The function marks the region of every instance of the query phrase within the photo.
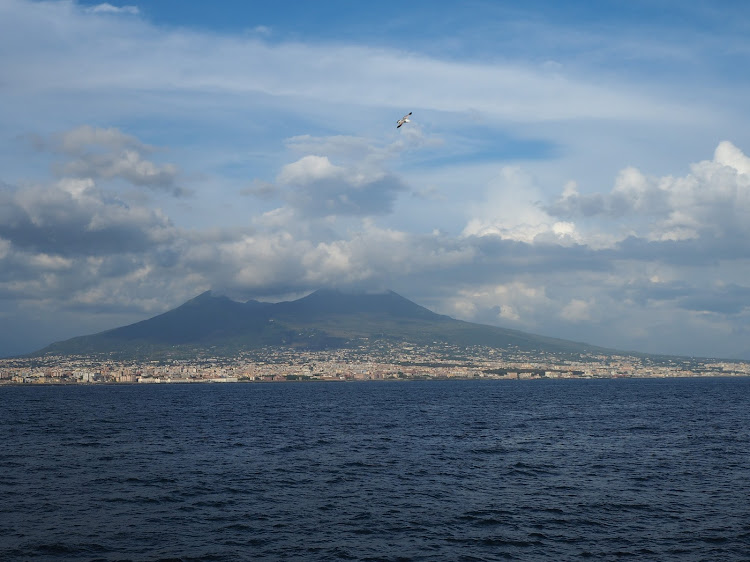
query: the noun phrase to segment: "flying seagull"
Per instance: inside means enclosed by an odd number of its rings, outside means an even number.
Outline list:
[[[409,123],[410,121],[409,117],[413,114],[410,112],[402,118],[397,122],[397,128],[399,128],[405,123]]]

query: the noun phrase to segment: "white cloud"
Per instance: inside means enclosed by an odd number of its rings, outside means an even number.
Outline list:
[[[76,178],[63,178],[57,182],[57,186],[62,190],[70,194],[75,199],[81,200],[88,195],[91,191],[95,189],[95,183],[93,179],[89,178],[78,179]]]
[[[137,15],[141,12],[137,6],[128,5],[119,7],[107,3],[103,3],[93,6],[87,7],[84,12],[98,14],[124,14]]]
[[[249,32],[254,33],[259,35],[268,36],[272,35],[273,31],[271,27],[263,25],[258,25],[249,30]]]
[[[560,315],[564,320],[575,323],[586,322],[591,320],[591,310],[593,303],[580,299],[573,299],[562,309]]]
[[[58,184],[0,188],[0,203],[7,214],[0,220],[0,236],[10,241],[14,248],[36,254],[73,256],[94,255],[135,251],[140,252],[173,236],[173,229],[167,218],[157,210],[127,204],[110,193],[96,187],[92,179],[77,180],[63,179]]]
[[[746,297],[750,203],[746,80],[737,74],[731,86],[689,71],[662,76],[667,64],[633,72],[632,61],[666,57],[690,66],[697,48],[650,37],[647,48],[631,49],[637,42],[585,36],[586,46],[602,43],[602,50],[580,49],[551,24],[538,36],[567,46],[551,65],[541,47],[517,36],[513,53],[462,60],[463,51],[440,59],[407,40],[408,48],[310,40],[275,28],[270,42],[265,28],[234,35],[156,26],[143,17],[109,17],[138,11],[105,3],[86,9],[73,2],[3,1],[0,5],[1,106],[0,127],[9,134],[1,141],[0,230],[0,294],[30,302],[96,311],[159,311],[210,287],[226,286],[247,296],[298,294],[329,284],[392,288],[441,311],[465,318],[594,342],[639,347],[668,342],[672,350],[739,347],[748,332]],[[6,140],[12,136],[34,139],[41,151],[31,155]],[[408,128],[395,129],[395,120],[412,108],[415,118]],[[186,193],[184,178],[190,178],[193,198],[163,197]],[[723,138],[711,159],[700,161]]]
[[[11,242],[8,240],[4,239],[0,237],[0,260],[4,259],[9,254],[11,247]]]
[[[279,169],[276,188],[284,191],[288,205],[252,218],[252,228],[177,231],[165,216],[142,207],[127,205],[89,178],[64,178],[54,185],[4,189],[4,200],[17,222],[8,222],[0,235],[7,240],[4,261],[13,260],[15,275],[0,282],[0,290],[16,294],[69,295],[68,306],[117,308],[154,306],[149,292],[172,287],[177,295],[191,296],[191,288],[221,287],[246,297],[282,292],[298,294],[323,286],[393,288],[394,282],[434,287],[424,303],[442,312],[470,320],[600,343],[600,331],[611,324],[623,340],[642,344],[643,324],[651,309],[662,314],[671,309],[715,316],[736,312],[745,295],[740,281],[732,290],[708,284],[701,288],[678,285],[689,270],[680,264],[659,266],[677,229],[691,227],[698,242],[712,233],[696,209],[710,215],[724,208],[727,197],[735,208],[745,175],[715,160],[697,163],[686,177],[649,178],[630,168],[616,178],[611,193],[603,197],[605,212],[615,196],[627,202],[624,218],[646,214],[641,202],[660,190],[669,204],[657,217],[664,238],[654,238],[655,226],[634,230],[635,240],[652,246],[658,253],[644,256],[628,246],[594,246],[596,215],[558,221],[540,206],[535,180],[520,167],[505,167],[488,183],[487,204],[474,206],[488,231],[451,236],[439,233],[417,234],[380,226],[372,218],[359,218],[344,224],[295,206],[300,190],[329,196],[370,186],[376,165],[364,172],[354,167],[355,159],[339,166],[325,156],[307,154]],[[578,194],[575,184],[565,185],[562,198],[574,201]],[[99,145],[119,146],[121,135],[111,135],[112,143],[101,141]],[[708,321],[697,316],[690,321],[694,329]],[[78,148],[69,152],[74,160],[80,152]],[[735,151],[733,161],[742,162]]]
[[[327,155],[308,154],[291,163],[284,165],[276,178],[276,188],[262,181],[265,192],[279,193],[298,216],[319,217],[384,215],[390,213],[399,192],[406,191],[406,187],[399,178],[385,170],[377,159],[369,156],[379,151],[361,139],[355,139],[364,158],[358,159],[350,154],[338,154],[352,164],[345,166],[334,165]],[[289,140],[297,152],[339,146],[340,139],[316,139],[306,137]]]
[[[431,288],[415,300],[438,311],[469,320],[611,345],[616,334],[627,348],[642,348],[647,344],[649,317],[673,314],[685,318],[685,330],[696,331],[733,313],[739,326],[746,322],[741,304],[750,290],[742,288],[742,274],[731,288],[714,284],[709,270],[686,284],[693,266],[663,263],[659,254],[647,256],[616,244],[600,250],[586,245],[586,238],[571,246],[565,239],[582,235],[573,221],[556,221],[535,203],[534,182],[518,168],[505,170],[491,182],[485,216],[486,224],[505,224],[493,216],[496,209],[515,234],[534,217],[542,231],[527,239],[490,234],[454,237],[439,233],[421,235],[381,226],[369,218],[350,221],[347,228],[321,217],[300,215],[294,206],[278,208],[244,229],[176,230],[166,217],[148,209],[126,205],[88,179],[65,179],[46,187],[4,188],[3,203],[25,221],[7,224],[0,234],[6,242],[3,260],[12,260],[13,275],[0,276],[0,290],[7,294],[41,295],[48,299],[66,295],[66,307],[158,310],[158,291],[172,290],[174,305],[207,287],[222,288],[247,297],[285,293],[298,295],[322,286],[393,288],[394,283]],[[728,189],[725,180],[740,181],[742,173],[712,160],[694,165],[689,178],[647,178],[645,184],[632,170],[616,179],[613,192],[637,195],[628,200],[637,201],[653,189],[667,189],[669,202],[679,201],[689,211],[699,206],[686,195],[706,194],[704,178],[720,179],[721,188],[701,204],[713,206],[738,189]],[[327,158],[307,155],[282,168],[278,175],[280,188],[289,189],[291,185],[320,188],[320,182],[341,181],[350,188],[356,185],[351,168],[334,164]],[[639,232],[644,244],[668,244],[648,237],[650,229]],[[698,216],[694,229],[699,237],[708,232]],[[570,199],[576,193],[574,185],[566,185],[564,195]],[[527,187],[518,198],[517,186]],[[638,203],[629,212],[637,215]]]
[[[591,232],[585,226],[590,222],[599,229],[609,226],[597,223],[601,218],[616,219],[615,228],[608,229],[614,236],[610,238],[609,246],[632,236],[651,241],[713,239],[722,239],[742,233],[750,234],[750,165],[750,159],[738,148],[726,140],[718,145],[713,160],[692,164],[690,174],[680,177],[647,177],[636,168],[628,167],[620,172],[609,194],[580,195],[574,185],[569,184],[552,204],[543,207],[549,215],[576,219],[577,232]],[[597,245],[584,236],[583,240],[593,246]]]
[[[276,180],[283,184],[294,186],[306,186],[317,181],[328,179],[334,180],[343,176],[344,169],[340,167],[332,165],[327,157],[323,156],[308,155],[293,163],[285,165]]]
[[[539,206],[540,191],[535,184],[533,178],[518,166],[510,167],[506,166],[501,169],[497,177],[493,179],[488,187],[486,200],[479,204],[474,205],[471,211],[476,215],[469,220],[463,231],[463,236],[497,236],[503,239],[532,243],[536,241],[552,242],[561,244],[574,243],[579,240],[575,223],[566,221],[556,221]]]
[[[226,37],[177,29],[166,31],[141,20],[83,17],[66,2],[45,3],[32,9],[19,0],[11,0],[0,30],[34,30],[34,35],[57,39],[53,48],[16,50],[11,63],[4,68],[5,82],[15,92],[111,92],[119,100],[134,92],[203,92],[215,94],[257,94],[294,99],[306,98],[320,103],[401,108],[407,106],[452,113],[478,112],[492,119],[516,123],[585,118],[647,121],[651,120],[683,122],[687,114],[693,119],[706,112],[653,98],[625,83],[607,85],[589,77],[552,73],[537,66],[506,62],[483,63],[441,60],[414,52],[353,45],[325,45],[288,42],[270,44],[253,37]],[[90,9],[94,13],[135,13],[135,6],[115,7],[102,3]],[[15,46],[0,40],[0,49],[7,50]]]
[[[164,164],[159,166],[150,161],[143,159],[142,155],[133,150],[124,150],[118,153],[98,154],[87,154],[79,159],[69,162],[60,169],[60,173],[69,176],[87,178],[121,178],[137,186],[145,186],[155,188],[165,188],[180,196],[185,191],[175,185],[178,174],[177,167],[172,164]]]
[[[523,328],[535,325],[537,311],[541,308],[547,309],[552,304],[543,286],[534,285],[521,280],[498,284],[488,284],[484,280],[474,284],[471,288],[465,288],[458,290],[456,296],[446,299],[442,306],[443,312],[465,320]]]
[[[517,322],[521,320],[519,315],[513,306],[504,304],[499,306],[498,318],[502,321],[506,321]]]
[[[112,150],[118,150],[129,149],[141,152],[152,152],[154,148],[146,145],[133,136],[125,134],[116,128],[98,128],[87,125],[82,125],[71,130],[53,135],[49,142],[42,141],[42,146],[48,145],[54,150],[60,151],[68,155],[81,156],[92,150],[98,150],[104,148]]]
[[[28,263],[33,267],[48,271],[51,271],[64,269],[68,269],[72,268],[73,260],[59,256],[53,256],[43,253],[31,255]]]
[[[740,174],[750,175],[750,157],[748,157],[738,148],[728,141],[723,141],[717,146],[714,157],[714,162],[734,169]]]
[[[66,162],[55,166],[58,175],[81,179],[83,183],[73,184],[80,188],[92,179],[122,179],[133,185],[165,190],[177,196],[188,194],[187,190],[177,185],[179,173],[177,167],[173,164],[167,163],[160,165],[145,159],[145,155],[154,153],[156,149],[141,142],[133,136],[127,135],[115,128],[96,128],[85,125],[60,134],[51,135],[49,140],[36,139],[36,145],[41,149],[47,149],[65,156]]]

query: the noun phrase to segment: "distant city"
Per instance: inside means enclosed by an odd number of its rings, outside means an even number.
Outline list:
[[[115,384],[268,382],[466,379],[579,379],[749,376],[750,363],[742,361],[644,355],[582,353],[576,356],[515,349],[499,349],[482,346],[459,346],[437,343],[431,346],[408,343],[381,343],[369,342],[358,347],[323,351],[305,351],[272,347],[240,353],[233,357],[205,355],[188,359],[163,357],[157,360],[125,360],[100,356],[69,356],[48,355],[40,357],[0,359],[0,384]]]

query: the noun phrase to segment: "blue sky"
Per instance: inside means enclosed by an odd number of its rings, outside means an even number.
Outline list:
[[[0,0],[0,356],[32,351],[57,340],[118,326],[158,314],[210,288],[240,299],[290,300],[322,287],[393,290],[433,310],[459,318],[624,349],[671,354],[750,358],[750,115],[749,111],[750,7],[742,1],[454,2],[197,2],[169,0],[117,2]],[[396,120],[413,110],[412,122],[396,130]]]

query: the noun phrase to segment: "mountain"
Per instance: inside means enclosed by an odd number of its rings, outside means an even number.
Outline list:
[[[465,322],[435,313],[391,291],[375,294],[347,293],[336,290],[319,290],[301,299],[276,303],[267,303],[255,301],[240,302],[206,292],[167,312],[146,320],[96,334],[78,337],[55,343],[39,351],[33,355],[89,355],[108,354],[126,358],[158,357],[167,354],[174,356],[190,356],[199,354],[234,355],[240,351],[272,346],[296,347],[302,349],[335,349],[366,343],[407,341],[417,344],[446,343],[463,346],[480,345],[489,347],[530,351],[579,354],[584,352],[607,351],[587,344],[552,338],[496,327]]]

